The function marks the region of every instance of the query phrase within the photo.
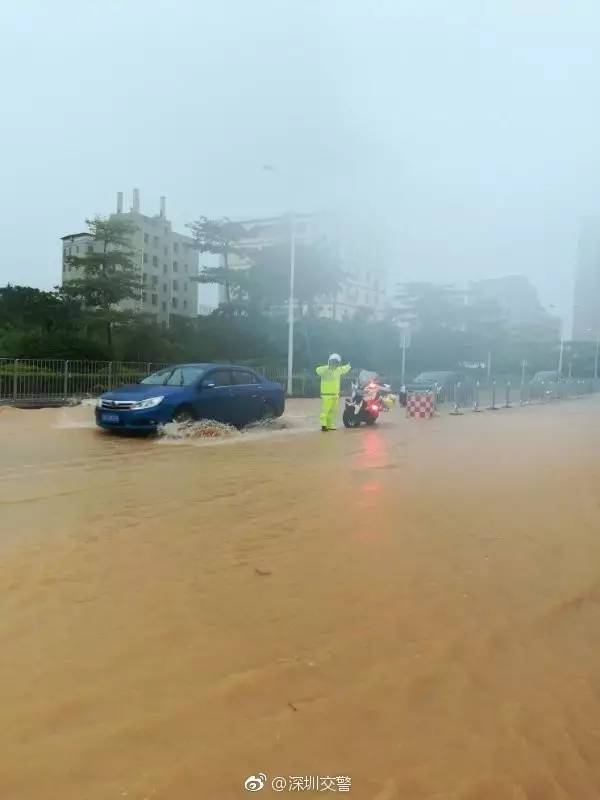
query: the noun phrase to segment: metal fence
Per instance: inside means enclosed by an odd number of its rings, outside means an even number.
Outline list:
[[[166,365],[158,363],[144,362],[120,362],[42,359],[0,359],[0,403],[34,398],[47,399],[60,399],[93,397],[117,386],[138,381],[149,373]]]
[[[0,404],[37,399],[60,400],[93,397],[124,384],[137,382],[146,375],[168,365],[160,362],[132,362],[41,359],[0,359]],[[539,384],[505,378],[494,380],[468,383],[451,387],[440,395],[439,402],[466,407],[492,408],[536,401],[547,401],[586,394],[599,389],[600,385],[592,380],[567,379],[556,384]],[[313,370],[299,370],[293,377],[293,395],[300,397],[316,397],[319,393],[320,380]],[[255,367],[257,371],[286,388],[287,370],[274,367]],[[348,396],[358,371],[354,371],[342,380],[342,393]],[[385,377],[396,392],[400,389],[401,380],[398,375]]]

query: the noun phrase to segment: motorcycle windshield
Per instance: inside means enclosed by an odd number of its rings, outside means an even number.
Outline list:
[[[358,379],[359,385],[363,387],[367,385],[372,382],[378,385],[378,378],[377,373],[365,370],[360,370]]]

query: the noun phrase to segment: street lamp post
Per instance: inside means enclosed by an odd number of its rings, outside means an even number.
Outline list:
[[[292,211],[289,216],[289,226],[290,248],[289,253],[290,261],[289,295],[288,308],[288,348],[287,371],[287,392],[288,396],[292,396],[293,392],[293,361],[294,339],[295,299],[294,294],[295,278],[296,238],[294,213]]]
[[[560,345],[559,355],[558,370],[558,374],[559,378],[562,376],[563,364],[564,340],[561,336]]]
[[[296,250],[296,234],[295,215],[293,211],[289,211],[289,260],[290,264],[289,287],[288,310],[288,346],[287,369],[287,393],[289,397],[293,394],[293,361],[294,339],[295,303],[295,272]],[[265,172],[279,176],[279,168],[273,164],[263,164],[261,169]]]

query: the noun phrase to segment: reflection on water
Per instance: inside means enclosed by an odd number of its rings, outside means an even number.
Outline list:
[[[600,602],[600,527],[597,404],[588,401],[419,422],[392,411],[377,427],[320,435],[316,405],[293,401],[284,420],[218,437],[174,434],[151,438],[109,436],[92,428],[91,406],[31,412],[0,408],[0,577],[4,607],[0,619],[0,799],[66,800],[241,798],[247,775],[351,775],[352,796],[367,800],[513,800],[596,799],[600,794]]]

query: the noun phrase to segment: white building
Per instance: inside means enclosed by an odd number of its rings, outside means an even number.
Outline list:
[[[358,224],[331,214],[297,214],[294,218],[294,233],[297,244],[309,244],[326,243],[338,258],[343,277],[340,289],[334,297],[323,297],[317,304],[317,313],[321,316],[338,320],[352,318],[358,310],[365,311],[376,319],[382,318],[390,306],[386,266],[381,243]],[[277,217],[234,220],[247,230],[248,235],[239,244],[246,251],[290,242],[291,229],[289,216]],[[233,255],[228,256],[229,269],[247,269],[251,263],[250,257]],[[225,287],[219,287],[219,302],[225,302]]]
[[[133,310],[154,316],[158,322],[168,326],[171,316],[196,317],[198,313],[198,283],[194,279],[198,273],[199,256],[191,237],[173,231],[171,222],[166,218],[165,197],[161,198],[160,213],[152,217],[141,214],[139,190],[134,189],[132,208],[126,213],[123,209],[123,193],[117,193],[117,211],[111,217],[131,221],[136,229],[131,244],[135,262],[140,274],[142,285],[139,298],[122,302],[119,306],[122,310]],[[68,256],[83,256],[88,252],[93,252],[94,242],[89,233],[76,233],[62,237],[62,278],[63,284],[78,276],[79,270],[68,263]]]

